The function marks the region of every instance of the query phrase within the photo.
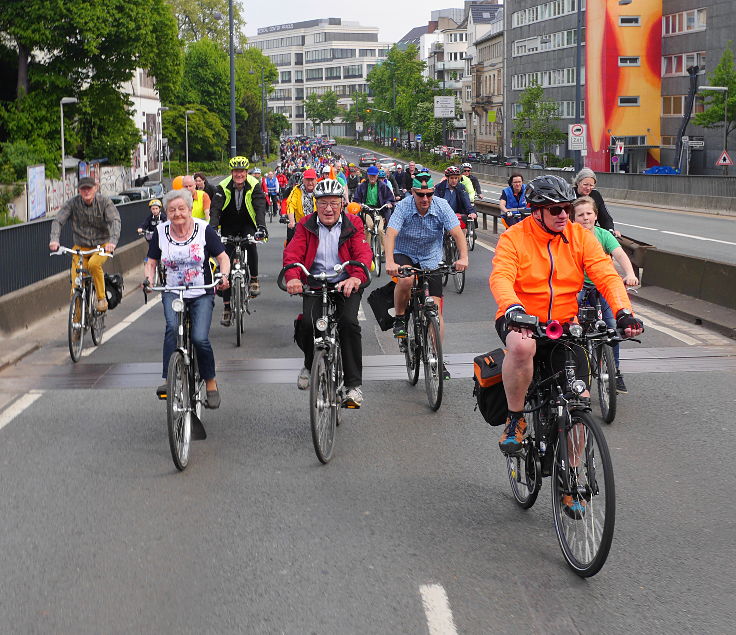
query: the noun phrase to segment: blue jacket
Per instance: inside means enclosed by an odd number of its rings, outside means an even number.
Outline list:
[[[379,179],[377,182],[378,188],[378,207],[382,207],[385,203],[394,203],[394,194],[391,188]],[[363,204],[365,203],[367,192],[367,188],[369,184],[367,180],[361,182],[358,186],[353,197],[353,201]]]
[[[521,197],[517,205],[517,200],[513,192],[513,188],[510,186],[504,187],[502,193],[505,194],[506,206],[508,210],[514,209],[518,207],[527,207],[527,202],[525,197],[526,187],[527,186],[523,185],[521,193]],[[514,211],[514,214],[520,214],[521,212]]]
[[[466,215],[474,212],[475,211],[472,205],[466,188],[460,183],[455,187],[456,197],[456,204],[454,208],[455,213]],[[435,187],[435,197],[444,198],[445,192],[447,191],[449,184],[447,180],[445,180],[438,183]]]

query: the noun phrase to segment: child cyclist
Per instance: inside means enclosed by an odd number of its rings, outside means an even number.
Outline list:
[[[574,221],[594,233],[606,254],[611,255],[616,262],[624,272],[623,282],[627,286],[635,286],[639,284],[628,256],[610,231],[596,225],[597,209],[594,200],[588,196],[581,196],[573,202],[574,214]],[[578,297],[579,303],[585,302],[588,306],[595,306],[596,299],[600,299],[603,319],[610,328],[615,328],[616,322],[611,309],[604,297],[595,291],[595,287],[586,273],[583,288]],[[619,343],[612,345],[616,368],[616,382],[617,392],[626,393],[627,389],[620,371],[619,360]]]
[[[167,219],[166,213],[162,211],[162,202],[158,199],[152,199],[149,203],[150,214],[137,229],[138,235],[144,235],[147,241],[150,242],[156,229],[157,225],[166,221]]]

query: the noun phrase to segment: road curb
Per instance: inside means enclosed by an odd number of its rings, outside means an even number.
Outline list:
[[[4,370],[4,369],[17,363],[27,356],[39,349],[42,345],[38,342],[27,342],[29,343],[22,344],[16,349],[10,353],[3,355],[0,359],[0,372]]]
[[[736,326],[731,326],[722,322],[715,320],[702,311],[694,312],[678,308],[668,303],[649,298],[639,296],[631,296],[633,306],[639,303],[659,310],[669,315],[697,325],[702,326],[708,329],[730,338],[736,340]]]

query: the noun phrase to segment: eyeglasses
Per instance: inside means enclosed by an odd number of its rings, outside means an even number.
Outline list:
[[[417,196],[421,198],[430,198],[433,196],[434,192],[419,192],[415,190],[413,193]]]
[[[547,207],[544,208],[553,216],[558,216],[564,212],[568,215],[570,215],[572,211],[573,207],[571,203],[566,203],[564,204]]]
[[[317,207],[323,210],[330,209],[339,210],[341,206],[341,202],[336,202],[334,203],[325,201],[317,200]]]

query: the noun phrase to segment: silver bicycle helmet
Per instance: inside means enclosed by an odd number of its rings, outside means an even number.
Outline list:
[[[327,196],[331,196],[344,197],[344,188],[339,181],[331,179],[324,179],[316,184],[313,194],[317,199]]]

